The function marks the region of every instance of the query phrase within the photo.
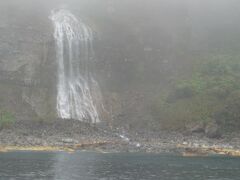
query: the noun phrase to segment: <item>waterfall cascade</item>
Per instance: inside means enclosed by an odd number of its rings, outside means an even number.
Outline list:
[[[92,46],[93,38],[93,33],[90,27],[86,25],[80,20],[79,20],[70,12],[61,8],[60,10],[53,10],[50,17],[54,25],[55,30],[54,35],[55,40],[56,44],[56,55],[58,67],[57,101],[57,112],[59,117],[65,119],[73,119],[95,123],[100,121],[98,110],[98,102],[101,98],[101,94],[100,89],[97,82],[93,77],[92,73],[94,68],[92,66],[94,58],[93,57],[93,50]]]

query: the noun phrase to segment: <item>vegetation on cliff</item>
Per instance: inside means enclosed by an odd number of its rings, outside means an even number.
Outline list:
[[[2,112],[0,109],[0,129],[9,127],[10,126],[15,122],[15,118],[13,114],[11,112],[2,110]]]
[[[239,129],[240,125],[239,116],[240,118],[240,110],[239,112],[240,104],[240,66],[239,55],[220,54],[216,55],[215,54],[202,58],[198,59],[193,63],[191,73],[188,72],[174,80],[171,86],[171,90],[166,93],[154,103],[153,109],[153,113],[162,120],[164,125],[167,127],[176,129],[186,127],[186,124],[193,122],[203,122],[207,124],[209,123],[216,122],[221,127],[227,130]]]

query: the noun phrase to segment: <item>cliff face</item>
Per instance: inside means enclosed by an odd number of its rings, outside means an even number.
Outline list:
[[[51,34],[52,28],[50,23],[45,15],[38,9],[31,8],[17,3],[7,3],[1,2],[0,31],[0,76],[0,91],[1,109],[7,110],[15,113],[21,119],[30,119],[33,115],[42,116],[49,112],[49,100],[51,101],[53,90],[52,82],[54,81],[54,48]]]
[[[143,93],[147,88],[149,80],[155,83],[162,83],[164,79],[159,75],[170,68],[169,64],[171,59],[175,59],[174,55],[168,60],[167,54],[172,51],[172,47],[176,43],[173,34],[170,30],[173,24],[182,34],[182,28],[174,23],[174,18],[179,14],[167,15],[172,17],[172,21],[166,22],[164,17],[156,18],[152,18],[151,14],[141,13],[146,12],[151,6],[146,7],[138,5],[135,12],[132,5],[124,9],[126,2],[119,3],[112,1],[104,1],[100,4],[96,1],[92,1],[88,3],[72,1],[69,8],[78,16],[87,22],[96,31],[96,35],[94,46],[96,59],[97,75],[99,83],[104,93],[105,105],[108,112],[103,115],[103,119],[109,119],[113,124],[114,119],[125,119],[129,108],[129,119],[142,111],[145,106],[143,97]],[[10,2],[1,2],[0,31],[0,93],[1,109],[7,110],[13,112],[20,119],[31,119],[35,117],[48,118],[55,117],[56,91],[56,70],[55,47],[53,37],[53,28],[48,16],[53,6],[60,3],[53,1],[47,5],[45,2],[33,3],[33,1]],[[140,102],[141,106],[135,107]],[[137,109],[136,114],[132,113]],[[161,21],[161,25],[159,25],[158,21]],[[165,10],[162,15],[167,12]],[[156,64],[153,66],[148,64]]]
[[[146,127],[158,129],[161,125],[159,118],[151,111],[156,110],[153,103],[157,99],[166,96],[168,91],[172,88],[174,80],[183,75],[187,76],[192,73],[191,66],[195,58],[199,58],[206,53],[230,51],[238,48],[239,27],[237,21],[239,14],[232,15],[222,14],[221,12],[233,12],[230,7],[220,3],[219,11],[212,11],[217,3],[213,2],[210,6],[204,1],[193,2],[172,0],[151,0],[147,2],[142,0],[125,0],[121,1],[107,0],[84,0],[80,1],[76,0],[67,1],[61,0],[43,1],[25,0],[13,1],[0,2],[0,110],[6,110],[14,113],[19,120],[40,118],[45,119],[51,119],[56,117],[56,93],[57,69],[55,53],[55,45],[53,35],[53,26],[49,18],[51,10],[55,8],[64,7],[68,9],[93,29],[94,33],[95,69],[94,73],[102,91],[106,111],[102,112],[102,119],[110,125],[121,125],[129,128],[148,129]],[[228,35],[223,37],[222,33]]]

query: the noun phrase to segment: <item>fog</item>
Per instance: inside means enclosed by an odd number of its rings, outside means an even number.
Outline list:
[[[211,56],[237,56],[240,45],[240,25],[239,21],[240,15],[240,2],[236,0],[123,0],[44,0],[40,1],[36,0],[0,1],[0,58],[1,90],[3,94],[7,92],[7,96],[2,97],[1,107],[12,111],[22,119],[30,119],[36,115],[45,118],[46,113],[55,116],[56,86],[57,77],[56,70],[56,58],[53,34],[54,28],[49,17],[53,9],[67,9],[91,28],[94,34],[93,46],[94,50],[94,75],[101,89],[105,108],[108,113],[100,112],[103,120],[113,124],[118,124],[130,126],[145,126],[146,122],[150,128],[156,124],[159,128],[168,118],[164,111],[158,114],[164,103],[162,99],[168,99],[175,90],[179,81],[191,79],[193,72],[197,70],[196,64],[200,64]],[[25,110],[32,113],[23,114]],[[13,101],[9,101],[7,97],[11,97]],[[182,119],[189,118],[186,114]],[[17,88],[12,89],[12,85]]]
[[[131,180],[154,179],[240,179],[240,160],[240,116],[240,0],[0,0],[0,179],[73,179],[86,180],[95,179],[108,180],[127,179]]]

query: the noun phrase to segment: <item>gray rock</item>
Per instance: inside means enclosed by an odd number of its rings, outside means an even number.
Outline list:
[[[189,124],[186,126],[189,132],[190,131],[192,133],[204,133],[205,131],[205,124],[202,122],[196,122]]]
[[[221,138],[221,133],[219,128],[217,124],[215,123],[211,123],[207,125],[205,129],[205,133],[208,138]]]
[[[74,143],[76,141],[73,139],[69,138],[66,138],[62,139],[62,142],[65,143]]]

